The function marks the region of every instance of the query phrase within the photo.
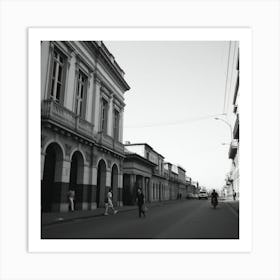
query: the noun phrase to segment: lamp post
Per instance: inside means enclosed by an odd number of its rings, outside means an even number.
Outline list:
[[[219,120],[226,124],[229,127],[230,131],[231,140],[229,146],[230,144],[230,148],[233,141],[233,131],[232,127],[230,123],[224,119],[216,117],[215,116],[215,120]],[[228,182],[230,186],[231,184],[232,191],[234,195],[235,189],[234,191],[233,180],[229,177],[225,180],[227,181],[226,183],[228,186]],[[233,159],[232,158],[232,163],[234,167],[235,165],[235,163]],[[222,145],[227,145],[227,143],[222,143]]]
[[[219,120],[223,122],[230,128],[231,142],[233,141],[233,132],[231,124],[227,121],[221,118],[216,117],[213,119],[218,120]]]

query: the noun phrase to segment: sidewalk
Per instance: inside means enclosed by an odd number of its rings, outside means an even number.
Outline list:
[[[236,212],[239,214],[239,200],[223,200],[222,202],[227,204],[230,207]]]
[[[90,210],[83,210],[71,212],[52,212],[42,213],[41,216],[42,226],[46,226],[59,223],[63,223],[72,221],[77,220],[86,219],[99,216],[103,216],[104,214],[105,208],[96,208],[98,209]],[[170,201],[166,201],[147,203],[147,207],[150,208],[166,204],[175,203],[185,202],[187,200],[172,200]],[[137,211],[137,205],[130,205],[132,206],[128,206],[116,207],[118,213],[130,211]]]
[[[105,211],[105,208],[96,208],[98,209],[90,210],[83,210],[71,212],[52,212],[42,213],[41,217],[42,225],[43,226],[45,226],[58,223],[69,222],[74,220],[91,218],[92,217],[103,216]],[[129,206],[117,207],[115,208],[119,211],[117,212],[122,212],[136,210],[138,206],[134,205],[133,206]],[[111,208],[109,211],[110,211],[111,214]]]

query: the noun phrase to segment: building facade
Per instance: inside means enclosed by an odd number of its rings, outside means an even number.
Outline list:
[[[147,202],[151,202],[171,200],[178,199],[181,193],[181,198],[186,198],[187,188],[185,172],[184,168],[175,165],[164,161],[164,157],[156,151],[149,145],[145,143],[132,144],[128,143],[125,146],[125,152],[124,167],[123,171],[124,175],[123,180],[124,184],[123,193],[124,200],[126,204],[135,204],[136,188],[142,188]]]
[[[137,189],[140,188],[142,189],[144,194],[145,200],[149,202],[152,201],[152,178],[154,170],[157,164],[155,164],[144,157],[136,153],[132,152],[125,148],[125,156],[123,168],[123,201],[124,205],[131,205],[135,204],[136,200]]]
[[[186,172],[184,168],[180,166],[178,166],[178,174],[179,188],[179,192],[180,198],[186,198],[187,194],[187,189],[186,176]]]
[[[239,54],[239,47],[237,42],[235,45],[235,52],[233,52],[233,86],[232,84],[233,94],[232,105],[234,114],[232,132],[232,141],[230,145],[229,152],[229,157],[232,161],[231,168],[226,185],[228,186],[227,191],[228,195],[231,196],[236,192],[236,198],[239,199],[239,180],[240,182],[239,175],[239,94]]]
[[[150,202],[166,200],[168,199],[167,183],[164,176],[164,169],[163,167],[164,157],[153,149],[151,146],[145,143],[136,143],[134,144],[125,144],[125,146],[128,156],[130,152],[131,153],[136,154],[149,162],[153,164],[152,172],[150,177],[148,176],[147,184],[143,185],[144,184],[139,184],[136,176],[130,183],[130,187],[134,189],[134,194],[137,187],[141,187],[146,195],[146,200]],[[130,158],[125,158],[124,164],[126,173],[125,171],[124,177],[127,183],[127,176],[132,176],[127,173],[127,166],[131,165],[131,161]],[[135,169],[133,172],[136,174],[138,171]],[[126,187],[127,190],[127,184]]]
[[[124,93],[130,88],[124,78],[124,72],[117,63],[102,41],[41,41],[41,208],[43,212],[56,211],[68,211],[67,194],[69,190],[75,190],[75,210],[89,210],[104,206],[106,190],[113,188],[113,201],[122,206],[123,166],[124,155],[123,136],[123,129]]]

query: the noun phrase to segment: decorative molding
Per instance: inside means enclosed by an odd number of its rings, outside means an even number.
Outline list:
[[[71,150],[72,150],[72,146],[70,145],[65,143],[65,152],[67,156],[70,156]]]

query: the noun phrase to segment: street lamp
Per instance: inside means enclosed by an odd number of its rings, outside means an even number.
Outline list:
[[[216,117],[213,119],[218,120],[219,120],[223,122],[230,128],[231,142],[233,141],[233,132],[231,124],[227,121],[221,118]]]
[[[231,124],[227,121],[221,118],[215,117],[215,120],[219,120],[223,122],[230,128],[231,142],[232,144],[233,140],[233,130]],[[229,178],[227,178],[226,181],[227,186],[229,182],[229,185],[231,185],[233,193],[236,191],[234,191],[233,180]],[[233,159],[232,158],[232,163],[235,167],[235,163]],[[227,143],[222,143],[222,145],[227,145]],[[232,145],[230,144],[229,144],[230,146]]]

